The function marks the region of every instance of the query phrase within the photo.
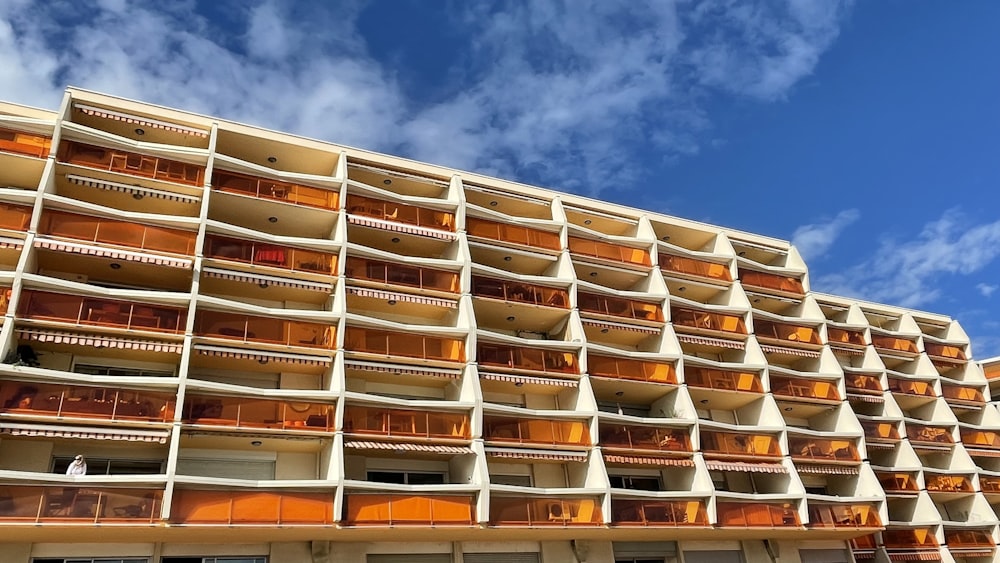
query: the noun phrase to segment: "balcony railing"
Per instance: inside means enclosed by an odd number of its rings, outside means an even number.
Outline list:
[[[652,266],[650,255],[646,250],[628,247],[575,237],[568,237],[568,246],[571,254],[579,256],[592,258],[629,265],[647,267]]]
[[[956,492],[969,493],[974,492],[973,486],[970,479],[967,476],[959,475],[925,474],[925,479],[926,489],[931,492]]]
[[[187,394],[182,412],[183,422],[190,424],[244,428],[261,428],[324,431],[333,430],[333,409],[328,405],[279,400],[229,397]]]
[[[647,382],[652,383],[673,384],[677,383],[675,367],[671,364],[640,360],[599,356],[588,353],[588,371],[591,376]]]
[[[964,445],[977,448],[1000,449],[1000,433],[990,430],[980,430],[961,428],[961,438]]]
[[[844,344],[858,346],[865,346],[864,332],[860,330],[851,330],[832,327],[828,326],[827,331],[828,342],[835,344]]]
[[[865,504],[816,504],[810,503],[808,507],[809,519],[809,527],[836,528],[881,528],[882,524],[877,510],[874,506]]]
[[[888,351],[903,352],[909,354],[915,354],[919,353],[915,342],[911,340],[907,339],[882,335],[872,334],[872,343],[877,349]]]
[[[771,461],[782,458],[778,438],[775,436],[763,434],[724,432],[702,429],[700,434],[701,438],[701,450],[707,458],[737,459],[753,459]]]
[[[489,415],[484,415],[483,420],[484,425],[483,436],[486,441],[502,445],[517,445],[543,447],[589,447],[591,443],[588,425],[583,421],[540,419],[528,419]]]
[[[978,406],[986,405],[985,397],[979,388],[954,385],[942,385],[942,394],[947,402],[963,403]]]
[[[781,527],[800,527],[801,523],[798,511],[790,504],[751,503],[733,502],[718,502],[717,507],[718,521],[720,526],[727,527],[766,527],[770,528]]]
[[[210,234],[206,236],[204,253],[206,258],[237,262],[258,266],[263,266],[293,271],[307,272],[328,275],[337,275],[337,254],[293,248],[281,245],[245,240],[239,240]]]
[[[325,324],[246,315],[206,310],[201,310],[196,313],[194,332],[197,336],[209,337],[251,343],[260,343],[321,349],[333,349],[335,342],[335,327]]]
[[[882,531],[882,543],[888,549],[937,549],[939,545],[932,528],[916,528],[914,529],[890,529]]]
[[[902,439],[898,431],[897,424],[893,422],[867,421],[860,421],[863,428],[867,440],[874,442],[897,442]]]
[[[95,146],[69,141],[63,141],[60,146],[58,157],[60,161],[92,168],[135,176],[194,186],[203,186],[205,167],[198,165],[126,151]]]
[[[576,353],[572,352],[487,343],[478,343],[477,348],[477,361],[479,365],[485,367],[559,374],[579,374],[579,364]]]
[[[709,526],[709,520],[704,502],[699,500],[655,500],[624,498],[617,498],[613,497],[611,506],[612,518],[612,524],[618,526],[668,527],[679,526]]]
[[[834,462],[860,463],[861,457],[853,440],[809,437],[789,435],[788,441],[790,454],[795,461]]]
[[[0,152],[13,153],[38,158],[46,158],[49,153],[51,145],[51,138],[49,137],[6,129],[0,129]]]
[[[461,440],[466,441],[471,439],[469,414],[442,412],[434,412],[348,405],[345,409],[344,420],[344,432],[348,434],[397,438],[439,440]]]
[[[457,273],[401,264],[384,262],[351,256],[347,258],[345,276],[350,279],[366,281],[382,284],[403,286],[427,290],[455,293],[460,291],[459,275]]]
[[[917,380],[904,379],[889,377],[888,382],[889,390],[894,393],[916,396],[931,397],[938,396],[934,389],[932,382]]]
[[[451,362],[465,362],[465,343],[463,339],[443,337],[425,336],[419,334],[391,332],[351,326],[346,328],[345,351],[372,354],[383,356],[411,358]]]
[[[950,428],[944,427],[927,425],[906,421],[906,431],[908,439],[912,442],[931,444],[938,444],[949,445],[954,444]]]
[[[492,526],[543,527],[554,526],[600,526],[603,522],[600,503],[596,498],[576,498],[554,497],[545,498],[531,497],[503,497],[493,496],[490,500],[490,518],[488,523]]]
[[[713,313],[675,307],[671,307],[671,320],[675,327],[695,329],[702,331],[710,331],[741,335],[747,334],[746,326],[742,316]]]
[[[912,473],[898,472],[876,472],[878,480],[884,491],[888,494],[918,494],[920,490],[917,484],[916,474]]]
[[[0,228],[21,232],[26,232],[29,228],[33,212],[33,208],[29,206],[5,203],[0,203]]]
[[[804,295],[805,291],[802,282],[799,278],[749,270],[740,270],[739,275],[743,285],[779,291],[799,295]]]
[[[991,550],[996,548],[996,544],[994,540],[990,529],[950,529],[946,528],[944,531],[945,541],[950,551],[971,549],[982,550]]]
[[[840,393],[835,383],[824,381],[813,381],[802,378],[785,377],[772,375],[770,379],[771,389],[775,396],[812,400],[833,401],[841,401]]]
[[[626,319],[663,322],[664,318],[662,309],[659,305],[626,299],[579,292],[578,297],[578,306],[582,313],[593,313]]]
[[[51,210],[44,210],[38,229],[40,234],[56,237],[141,250],[172,253],[188,256],[194,256],[197,233],[175,229],[144,225],[135,223]]]
[[[742,392],[763,393],[763,387],[759,373],[739,372],[690,366],[684,368],[685,382],[690,386],[717,390],[738,391]]]
[[[187,313],[187,309],[99,298],[62,294],[32,290],[26,290],[22,292],[18,308],[18,316],[27,319],[122,329],[150,331],[176,334],[184,332]]]
[[[347,197],[347,209],[350,214],[370,218],[420,227],[455,232],[455,218],[453,213],[364,197],[352,194]]]
[[[796,344],[806,344],[818,346],[822,344],[817,329],[812,327],[795,325],[791,324],[760,319],[754,319],[754,326],[755,335],[759,338],[775,340]]]
[[[329,525],[333,523],[333,493],[255,490],[249,491],[177,489],[173,495],[170,521],[174,524],[197,525]]]
[[[996,476],[980,474],[979,476],[980,488],[983,493],[1000,494],[1000,476]]]
[[[507,302],[522,303],[532,305],[554,307],[565,309],[569,308],[569,295],[566,290],[522,283],[495,279],[478,276],[472,276],[472,294],[477,297],[501,300]]]
[[[270,200],[329,210],[337,210],[339,206],[339,195],[336,191],[261,178],[217,169],[213,174],[212,182],[213,188],[221,191],[245,195],[259,199]]]
[[[662,271],[668,274],[672,272],[705,278],[712,280],[731,282],[732,278],[730,271],[727,265],[661,253],[658,256],[659,266]]]
[[[991,382],[995,380],[1000,379],[1000,362],[990,365],[983,366],[985,376],[987,380]]]
[[[665,453],[674,454],[692,452],[692,447],[688,431],[679,429],[633,425],[611,424],[602,423],[599,427],[599,440],[602,448],[647,453]]]
[[[175,394],[171,393],[160,393],[142,390],[133,390],[114,387],[93,387],[21,382],[4,382],[0,387],[0,402],[3,406],[2,413],[57,418],[68,417],[122,421],[169,421],[173,419]]]
[[[350,493],[345,495],[344,524],[351,526],[389,526],[406,525],[439,526],[469,526],[475,524],[475,498],[471,495],[430,495]]]
[[[162,491],[156,490],[94,486],[82,487],[51,487],[0,485],[0,522],[26,522],[43,524],[60,522],[106,524],[133,524],[152,523],[160,519]]]
[[[561,251],[561,241],[558,233],[550,232],[475,218],[469,216],[466,221],[466,229],[468,236],[487,239],[517,245],[553,251]]]
[[[845,373],[845,385],[849,393],[865,394],[872,395],[882,395],[883,393],[880,376],[876,375],[848,373]]]
[[[924,342],[925,352],[934,359],[937,359],[954,362],[963,362],[967,360],[964,350],[961,347],[930,342]]]

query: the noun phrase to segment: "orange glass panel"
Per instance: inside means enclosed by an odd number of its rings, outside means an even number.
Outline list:
[[[756,271],[742,270],[739,273],[742,284],[760,288],[770,289],[800,295],[804,295],[805,291],[802,282],[798,278]]]
[[[0,288],[0,314],[5,314],[8,312],[8,308],[10,300],[12,293],[12,289],[8,288]]]
[[[254,490],[250,491],[203,490],[176,489],[173,496],[171,522],[179,524],[278,525],[282,524],[315,525],[328,525],[333,523],[333,493]]]
[[[881,335],[872,334],[872,342],[875,347],[880,349],[892,351],[898,351],[915,354],[919,352],[915,342],[907,339]]]
[[[926,381],[902,379],[890,377],[888,381],[889,390],[894,393],[899,393],[903,394],[930,397],[936,397],[937,395],[931,382]]]
[[[917,528],[915,529],[890,529],[882,532],[882,543],[888,549],[938,548],[939,544],[932,529],[928,528]]]
[[[910,422],[906,422],[906,433],[910,441],[919,442],[941,444],[953,444],[954,442],[949,428],[945,427],[927,425]]]
[[[613,498],[611,507],[612,517],[612,524],[620,526],[645,526],[649,527],[664,526],[709,526],[708,516],[704,502],[699,500],[681,500],[675,501],[620,498]]]
[[[992,534],[990,529],[949,529],[944,529],[945,541],[950,549],[958,549],[979,548],[992,549],[996,547]]]
[[[194,332],[196,335],[245,342],[252,342],[322,349],[333,349],[335,342],[335,327],[325,324],[272,318],[205,310],[201,310],[196,313]]]
[[[877,510],[874,506],[865,504],[814,504],[810,503],[808,507],[809,517],[809,527],[840,528],[881,528],[882,524]]]
[[[684,369],[685,381],[689,386],[720,390],[739,391],[746,392],[763,393],[763,387],[758,373],[738,372],[725,370],[704,368],[691,366]]]
[[[539,419],[525,419],[488,415],[484,415],[483,420],[484,427],[483,436],[486,441],[507,444],[514,444],[538,446],[591,446],[591,441],[588,425],[582,421]]]
[[[867,439],[874,442],[898,441],[902,439],[897,428],[897,424],[893,422],[888,422],[870,421],[862,420],[860,422],[864,430]]]
[[[664,321],[662,307],[656,304],[649,303],[601,295],[578,292],[578,307],[582,312],[586,312],[628,319],[659,321]]]
[[[874,550],[877,546],[874,534],[851,539],[849,542],[853,550]]]
[[[745,335],[747,331],[743,317],[718,313],[713,313],[675,307],[671,307],[671,320],[675,327],[696,329],[704,331],[719,331],[727,333]]]
[[[22,232],[28,231],[33,212],[33,208],[29,206],[4,203],[0,203],[0,228],[5,229]]]
[[[452,293],[456,293],[460,291],[459,277],[457,273],[413,266],[406,264],[396,264],[352,256],[347,258],[345,275],[349,278],[391,285],[397,285]]]
[[[466,221],[466,231],[470,237],[482,238],[536,248],[556,251],[561,250],[560,234],[556,233],[496,222],[470,217]]]
[[[942,394],[947,401],[971,403],[979,405],[983,405],[986,401],[982,391],[978,388],[953,385],[942,385]]]
[[[832,327],[827,327],[827,333],[828,341],[831,343],[837,343],[861,346],[865,346],[864,334],[863,331],[850,330]]]
[[[194,255],[197,233],[181,230],[150,226],[135,223],[51,210],[44,210],[39,226],[39,233],[55,237],[120,246],[136,249],[166,252],[190,256]]]
[[[472,294],[477,297],[496,299],[511,302],[524,303],[534,305],[554,307],[565,309],[569,308],[569,295],[566,290],[478,276],[472,276]]]
[[[474,497],[470,495],[418,495],[396,494],[358,494],[345,494],[345,524],[353,526],[430,525],[472,525],[475,521]]]
[[[755,334],[758,338],[773,339],[788,342],[800,343],[816,345],[822,345],[818,332],[815,328],[771,321],[762,319],[754,319],[754,326]]]
[[[863,394],[881,395],[883,391],[880,380],[880,376],[876,375],[848,373],[845,373],[845,384],[849,392],[853,392]]]
[[[489,522],[491,526],[600,526],[603,522],[600,503],[596,498],[576,498],[554,497],[547,498],[527,497],[501,497],[493,496],[490,500],[490,517]]]
[[[719,526],[730,527],[800,527],[801,523],[798,512],[792,504],[744,503],[736,502],[718,502],[717,507]]]
[[[575,237],[568,237],[568,246],[571,254],[601,259],[613,262],[643,266],[652,266],[650,255],[645,249],[639,249]]]
[[[245,195],[256,198],[277,201],[328,210],[337,210],[339,206],[339,194],[333,190],[300,185],[257,177],[216,169],[213,174],[212,183],[213,188],[221,191]]]
[[[667,272],[673,272],[729,282],[732,278],[729,268],[725,265],[700,260],[661,253],[658,256],[659,266],[662,271]]]
[[[171,393],[160,393],[143,390],[135,390],[116,387],[93,387],[7,381],[0,384],[0,412],[24,415],[50,417],[74,417],[107,420],[126,420],[159,422],[173,420],[175,394]]]
[[[470,418],[468,414],[449,412],[434,412],[348,405],[345,409],[344,420],[344,432],[349,434],[415,438],[459,440],[467,440],[471,438],[470,429]]]
[[[669,453],[680,453],[693,451],[687,430],[669,428],[601,423],[599,429],[599,438],[601,446],[606,449],[633,451]]]
[[[387,356],[394,356],[453,362],[465,362],[465,343],[463,339],[429,336],[416,334],[392,332],[349,326],[346,331],[345,351],[357,352]]]
[[[649,361],[621,358],[606,357],[588,354],[588,372],[592,376],[658,383],[677,384],[676,372],[673,364],[660,363]]]
[[[986,379],[990,381],[997,379],[1000,379],[1000,362],[989,365],[984,365],[984,371]]]
[[[927,490],[933,492],[973,492],[973,486],[968,476],[958,475],[925,474],[925,482]]]
[[[762,434],[723,432],[710,430],[701,430],[701,449],[707,458],[738,458],[753,459],[760,458],[775,459],[781,457],[781,453],[778,438],[772,435]]]
[[[39,158],[46,158],[50,151],[51,141],[51,137],[6,129],[0,129],[0,152],[14,153]]]
[[[478,343],[477,348],[477,363],[482,366],[549,373],[568,374],[579,374],[579,363],[575,352],[562,351],[487,343]]]
[[[860,462],[861,458],[853,440],[822,438],[808,437],[793,435],[789,435],[788,441],[790,453],[793,459],[800,460],[828,462]]]
[[[0,522],[24,522],[45,523],[60,522],[83,523],[128,523],[132,524],[151,523],[159,520],[162,497],[162,490],[123,488],[107,488],[98,486],[78,487],[52,487],[0,485]]]
[[[898,472],[876,472],[876,475],[879,480],[880,484],[886,493],[908,493],[917,494],[920,490],[917,484],[916,474],[912,473]]]
[[[333,253],[320,252],[255,241],[241,240],[209,234],[205,240],[205,257],[293,271],[302,271],[327,275],[336,275],[337,255]]]
[[[58,156],[60,161],[72,164],[135,176],[195,186],[203,186],[205,167],[198,165],[126,151],[106,148],[69,141],[63,141],[60,145]]]
[[[989,430],[980,430],[961,428],[961,435],[962,441],[965,445],[983,448],[1000,449],[1000,433]]]
[[[967,359],[964,351],[961,347],[930,342],[925,342],[924,346],[927,355],[948,360],[953,360],[966,361]]]
[[[333,429],[333,411],[330,405],[278,400],[228,397],[191,394],[186,394],[183,411],[183,422],[191,424],[252,428],[279,428],[318,431],[328,431]]]
[[[185,327],[187,309],[114,300],[62,294],[31,290],[23,290],[18,308],[18,316],[28,319],[61,322],[83,325],[172,333],[182,333]]]
[[[379,200],[351,194],[347,199],[347,208],[349,214],[410,225],[454,232],[455,228],[455,221],[453,213],[420,207],[388,201]]]
[[[832,401],[840,401],[841,399],[838,388],[835,383],[827,381],[813,381],[802,378],[796,378],[772,375],[770,380],[772,392],[777,396]]]
[[[980,487],[983,493],[1000,493],[1000,477],[981,474],[979,476]]]

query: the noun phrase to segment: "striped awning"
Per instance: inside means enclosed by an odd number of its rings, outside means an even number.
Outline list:
[[[818,351],[806,350],[795,348],[780,346],[761,344],[761,349],[766,353],[771,353],[782,354],[812,358],[818,358],[822,354]]]
[[[333,292],[333,285],[330,283],[323,283],[292,279],[260,274],[241,272],[215,268],[207,267],[202,270],[205,276],[215,278],[254,284],[261,286],[277,286],[323,292]]]
[[[105,258],[186,269],[191,269],[193,264],[192,259],[178,258],[95,246],[79,243],[40,238],[35,240],[33,246],[39,248]]]
[[[568,379],[521,376],[504,374],[484,373],[480,373],[480,378],[493,381],[508,382],[518,384],[545,385],[549,386],[574,387],[578,387],[578,380]]]
[[[463,371],[441,368],[427,368],[415,366],[406,366],[384,363],[347,360],[345,363],[345,369],[352,369],[361,371],[385,373],[400,375],[407,375],[441,377],[451,379],[457,379],[461,377]]]
[[[831,349],[835,352],[844,353],[849,355],[860,356],[864,356],[865,352],[864,349],[861,349],[831,344]]]
[[[126,193],[159,199],[182,202],[183,203],[196,203],[200,201],[201,197],[162,190],[148,188],[137,185],[131,185],[99,179],[70,174],[66,174],[66,180],[74,184],[101,189]]]
[[[845,475],[855,475],[859,474],[859,468],[855,466],[841,465],[803,464],[799,465],[798,460],[796,463],[796,470],[798,473],[809,474]]]
[[[640,456],[636,456],[612,454],[605,453],[603,457],[606,463],[611,463],[635,465],[667,466],[684,467],[694,467],[694,463],[692,459]]]
[[[586,326],[591,326],[603,329],[615,330],[619,330],[649,334],[658,334],[662,331],[660,328],[637,325],[633,325],[624,323],[582,318],[582,324]]]
[[[249,359],[264,363],[271,361],[302,365],[327,365],[333,362],[331,357],[317,356],[279,352],[233,348],[200,344],[195,344],[193,348],[200,354],[209,356],[239,359]]]
[[[870,560],[875,558],[875,551],[852,551],[855,560]]]
[[[966,550],[962,549],[950,548],[950,552],[953,557],[965,558],[980,557],[992,557],[995,551],[988,549],[972,549]]]
[[[967,446],[967,451],[970,456],[977,457],[1000,457],[1000,450],[989,450],[969,448]]]
[[[22,248],[24,244],[24,240],[10,237],[0,237],[0,249],[18,249]]]
[[[458,302],[454,300],[420,296],[397,292],[355,287],[347,287],[347,292],[362,297],[367,297],[391,301],[397,301],[428,305],[449,308],[457,308]]]
[[[156,352],[172,353],[177,354],[181,353],[182,345],[178,343],[159,341],[143,340],[91,334],[86,334],[38,329],[18,329],[18,336],[26,340],[47,343],[93,346],[99,348],[110,348]]]
[[[137,430],[117,428],[107,428],[64,426],[54,426],[35,424],[4,424],[0,429],[0,434],[8,434],[14,436],[45,437],[75,439],[88,439],[154,443],[165,444],[170,436],[170,430]]]
[[[758,473],[788,473],[787,468],[780,464],[772,463],[758,463],[736,462],[713,460],[706,460],[706,465],[709,470],[726,471],[734,471]]]
[[[703,345],[741,350],[745,348],[745,342],[738,340],[731,340],[682,334],[677,334],[677,338],[680,342],[699,345]]]
[[[851,393],[847,393],[849,400],[858,400],[863,402],[876,403],[883,403],[885,399],[881,396],[855,394]]]
[[[887,554],[890,560],[895,561],[941,561],[941,554],[937,551],[910,551],[906,552],[888,552]]]
[[[460,446],[429,444],[397,443],[389,442],[357,441],[345,441],[344,446],[346,448],[376,450],[407,451],[446,454],[471,454],[475,452],[469,446]]]
[[[171,123],[110,110],[79,104],[74,104],[75,109],[85,114],[97,117],[111,119],[137,125],[190,135],[203,138],[208,137],[208,132],[192,128]]]
[[[350,223],[395,232],[405,233],[451,241],[457,240],[458,235],[452,232],[433,229],[367,217],[348,214],[348,221]]]
[[[587,458],[587,452],[565,452],[543,451],[536,451],[517,449],[502,449],[487,447],[485,450],[487,455],[498,458],[517,459],[526,459],[548,461],[584,462]]]
[[[867,448],[871,449],[888,450],[893,449],[898,442],[889,443],[881,442],[877,442],[867,441],[866,444]],[[871,438],[867,439],[871,441]]]

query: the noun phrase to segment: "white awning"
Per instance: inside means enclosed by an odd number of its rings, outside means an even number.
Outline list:
[[[761,344],[761,349],[766,353],[773,353],[812,358],[818,358],[822,354],[818,351],[806,350],[795,348],[780,346]]]
[[[604,329],[629,331],[650,334],[659,334],[662,329],[655,327],[650,327],[639,325],[626,324],[628,323],[605,321],[593,319],[581,318],[582,324],[586,326],[592,326]]]
[[[137,430],[121,428],[108,428],[73,426],[56,426],[40,424],[11,424],[5,423],[0,429],[0,434],[8,434],[14,436],[45,437],[75,439],[87,439],[156,443],[165,444],[170,436],[170,430]]]
[[[777,463],[762,463],[736,462],[713,460],[706,460],[706,465],[709,470],[747,472],[783,474],[788,472],[786,467]]]
[[[547,461],[559,461],[582,462],[586,461],[588,455],[587,452],[579,452],[534,450],[514,449],[487,447],[485,450],[487,455],[494,457],[516,459],[529,459]]]
[[[332,363],[332,358],[328,357],[289,353],[224,347],[199,344],[192,346],[199,354],[217,357],[254,360],[265,363],[271,361],[304,365],[327,365]]]
[[[441,368],[427,368],[418,366],[390,364],[386,363],[351,360],[345,360],[345,369],[352,369],[361,371],[385,373],[400,375],[407,375],[441,377],[452,379],[460,378],[462,374],[461,370]]]
[[[333,283],[324,283],[293,279],[267,275],[206,267],[202,271],[205,276],[222,279],[255,284],[261,286],[277,286],[323,292],[333,292]]]
[[[8,237],[0,237],[0,248],[18,249],[22,248],[24,244],[24,240],[16,238]]]
[[[481,372],[479,378],[487,380],[525,384],[570,387],[578,387],[578,381],[570,379],[519,376],[515,375],[486,373]]]
[[[367,297],[391,301],[397,301],[451,308],[457,308],[458,304],[457,300],[452,300],[414,295],[398,292],[356,287],[347,287],[347,292],[362,297]]]
[[[200,197],[162,190],[148,188],[137,185],[130,185],[94,178],[86,177],[67,173],[66,178],[71,183],[87,187],[97,188],[111,191],[115,191],[159,199],[174,201],[178,201],[184,203],[196,203],[200,201]]]
[[[741,350],[745,348],[745,342],[738,340],[731,340],[682,334],[677,334],[677,338],[680,342],[699,345],[703,345]]]
[[[475,452],[469,446],[461,446],[430,444],[397,443],[391,442],[355,441],[345,441],[344,448],[378,450],[405,451],[445,454],[471,454]]]
[[[38,238],[33,243],[33,247],[77,254],[141,263],[187,269],[192,269],[193,259],[178,258],[140,252],[115,249],[79,243],[42,238]]]
[[[348,214],[348,221],[350,223],[390,231],[411,234],[451,241],[457,240],[458,235],[452,232],[411,225],[361,216]]]
[[[26,340],[47,343],[78,345],[102,348],[111,348],[180,354],[183,346],[179,343],[161,341],[143,340],[111,336],[36,329],[18,329],[18,337]]]
[[[149,118],[141,117],[125,113],[79,104],[74,104],[75,109],[85,114],[93,116],[111,119],[141,126],[153,128],[190,135],[203,138],[208,137],[208,132],[188,127]]]

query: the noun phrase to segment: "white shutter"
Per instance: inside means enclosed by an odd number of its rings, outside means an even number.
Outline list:
[[[845,549],[800,549],[799,553],[801,561],[811,563],[851,563],[850,557]]]
[[[270,460],[218,459],[207,459],[179,458],[177,466],[177,474],[182,475],[253,480],[273,480],[275,476],[275,462]]]
[[[677,542],[669,541],[635,542],[619,542],[613,542],[613,549],[615,557],[648,558],[652,557],[657,558],[676,557],[677,553]]]
[[[366,563],[452,563],[452,558],[451,554],[367,554]]]
[[[685,563],[745,563],[742,552],[731,550],[712,550],[710,551],[684,551],[684,558]]]
[[[540,563],[539,554],[531,552],[502,552],[498,553],[467,553],[463,555],[463,563]]]

